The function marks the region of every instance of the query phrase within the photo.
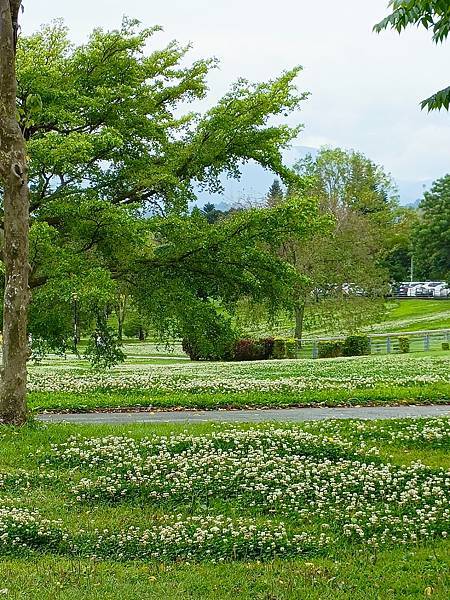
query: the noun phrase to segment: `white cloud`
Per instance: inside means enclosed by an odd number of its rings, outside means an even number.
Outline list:
[[[158,3],[147,0],[83,0],[60,2],[40,0],[26,3],[22,29],[27,33],[56,17],[63,17],[70,29],[73,40],[83,41],[93,27],[117,27],[124,13],[138,18],[147,25],[162,24],[166,32],[154,38],[157,46],[172,39],[195,44],[191,56],[218,56],[222,68],[211,75],[211,101],[224,93],[232,81],[241,75],[254,80],[266,79],[297,63],[306,67],[299,79],[299,88],[313,92],[303,110],[290,120],[304,122],[305,128],[298,143],[304,145],[332,144],[358,149],[385,166],[394,176],[404,179],[425,179],[439,177],[450,168],[450,115],[446,113],[429,115],[420,111],[418,101],[448,84],[450,42],[439,47],[433,46],[429,32],[414,30],[400,34],[387,32],[377,35],[372,32],[373,24],[387,13],[387,0],[315,0],[281,0],[275,4],[272,0],[170,0]]]

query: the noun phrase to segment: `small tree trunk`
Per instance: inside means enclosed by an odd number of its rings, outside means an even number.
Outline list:
[[[3,327],[3,359],[0,401],[0,420],[5,423],[19,425],[24,423],[27,417],[26,392],[28,348],[27,329],[27,317],[29,298],[28,277],[29,273],[28,252],[29,203],[25,143],[23,136],[16,118],[16,87],[15,56],[18,14],[22,0],[0,0],[0,176],[3,186],[4,224],[4,238],[3,257],[5,268],[5,285]]]
[[[115,310],[118,322],[118,341],[121,342],[123,341],[123,327],[126,314],[127,302],[127,296],[124,294],[119,294],[115,306]]]
[[[295,315],[295,329],[294,336],[296,340],[300,340],[299,345],[301,347],[301,342],[303,331],[303,323],[304,319],[305,303],[303,302],[296,305],[294,309]]]
[[[123,340],[123,319],[121,314],[119,314],[118,317],[118,340],[121,344]]]
[[[78,298],[75,294],[73,297],[73,345],[75,353],[78,355],[78,345],[80,340],[79,329],[79,321]]]

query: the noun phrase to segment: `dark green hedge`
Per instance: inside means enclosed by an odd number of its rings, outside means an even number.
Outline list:
[[[336,357],[343,356],[343,350],[344,340],[328,340],[324,341],[318,341],[318,358],[332,358]]]
[[[368,336],[364,335],[351,335],[346,338],[343,345],[343,356],[361,356],[370,354],[370,340]]]
[[[398,338],[399,350],[400,353],[409,353],[410,351],[410,341],[408,337],[404,336]]]

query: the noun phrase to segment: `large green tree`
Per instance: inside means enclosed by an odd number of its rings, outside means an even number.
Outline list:
[[[0,395],[0,422],[21,424],[25,421],[27,413],[26,402],[26,363],[28,355],[27,328],[27,312],[29,299],[28,280],[29,269],[28,256],[29,201],[26,151],[23,133],[16,119],[16,100],[17,92],[16,69],[16,49],[19,27],[18,23],[22,0],[0,0],[0,189],[2,188],[2,209],[3,215],[1,256],[4,265],[5,279],[3,321],[2,377]]]
[[[332,320],[341,327],[355,328],[371,318],[372,308],[378,311],[377,299],[382,295],[389,275],[380,263],[387,234],[395,222],[396,191],[391,178],[377,165],[360,153],[341,149],[322,148],[316,157],[308,156],[297,163],[295,169],[301,175],[306,197],[317,199],[323,219],[328,219],[330,224],[328,231],[318,231],[308,240],[290,240],[282,244],[282,255],[302,276],[293,288],[293,305],[295,317],[295,337],[301,340],[305,318],[311,323],[330,326]],[[361,293],[365,294],[366,302],[361,301]]]
[[[388,5],[393,11],[374,27],[375,31],[379,32],[390,27],[400,33],[403,30],[412,25],[421,26],[428,30],[432,29],[432,40],[437,44],[443,42],[447,38],[450,31],[450,5],[448,0],[391,0]],[[430,110],[439,110],[444,108],[448,111],[450,104],[450,86],[435,93],[428,98],[422,101],[421,107]]]
[[[417,275],[426,279],[445,280],[450,280],[450,174],[435,181],[430,191],[426,192],[419,206],[419,220],[414,228],[413,235],[415,266]]]
[[[308,155],[297,163],[294,168],[299,175],[308,194],[316,197],[321,205],[326,209],[335,212],[344,208],[370,217],[373,222],[384,223],[392,219],[392,210],[397,206],[397,193],[391,176],[381,167],[358,151],[324,147],[318,153],[315,157]]]
[[[393,212],[393,218],[389,226],[383,229],[382,236],[383,241],[379,263],[386,271],[389,277],[390,282],[394,284],[410,280],[413,263],[413,246],[415,234],[414,229],[418,221],[419,215],[418,210],[406,207],[398,206]]]
[[[200,211],[189,208],[197,186],[215,193],[221,189],[220,174],[237,177],[241,163],[252,159],[275,173],[287,185],[299,182],[299,176],[283,164],[281,151],[297,135],[299,128],[271,124],[271,117],[295,110],[307,94],[298,93],[293,82],[301,69],[296,68],[267,83],[252,84],[241,78],[215,106],[202,115],[189,110],[189,102],[206,98],[206,78],[216,61],[201,60],[188,65],[187,49],[174,42],[160,50],[146,51],[158,29],[143,29],[137,22],[125,20],[121,29],[112,31],[95,30],[86,44],[73,47],[62,24],[54,25],[20,41],[17,58],[18,76],[17,112],[30,160],[31,230],[31,276],[32,298],[30,328],[35,345],[63,349],[72,342],[75,312],[77,323],[97,339],[112,340],[106,321],[124,290],[133,296],[133,303],[160,327],[181,335],[193,316],[211,318],[218,303],[232,303],[241,293],[281,298],[294,273],[266,250],[276,237],[303,235],[316,227],[314,201],[295,201],[281,208],[237,212],[211,225]]]

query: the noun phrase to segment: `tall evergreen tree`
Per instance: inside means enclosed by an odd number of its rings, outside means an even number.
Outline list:
[[[267,196],[267,202],[269,206],[273,206],[281,202],[284,197],[284,193],[281,185],[279,180],[275,179],[269,189]]]
[[[208,222],[208,223],[213,224],[216,222],[223,213],[219,210],[216,207],[213,203],[207,202],[203,207],[201,211],[204,216],[205,216]]]

